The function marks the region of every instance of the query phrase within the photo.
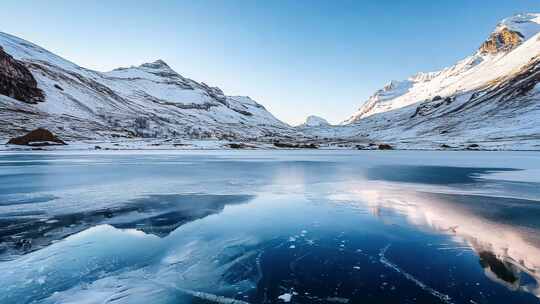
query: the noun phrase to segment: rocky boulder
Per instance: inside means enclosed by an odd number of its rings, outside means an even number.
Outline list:
[[[7,144],[20,145],[36,146],[59,145],[66,145],[66,143],[60,139],[55,135],[49,131],[43,128],[39,128],[34,130],[23,136],[10,139]]]
[[[393,150],[393,147],[391,145],[383,143],[382,143],[378,145],[378,149],[381,150]]]

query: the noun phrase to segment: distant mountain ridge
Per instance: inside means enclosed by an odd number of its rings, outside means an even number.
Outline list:
[[[299,125],[298,128],[320,127],[323,127],[330,126],[330,123],[325,119],[321,117],[315,115],[311,115],[306,118],[305,122]]]
[[[0,72],[0,77],[12,85],[1,94],[15,99],[0,97],[0,123],[6,127],[0,130],[0,136],[7,137],[39,127],[45,127],[65,137],[74,139],[126,137],[162,137],[257,139],[276,136],[298,134],[293,128],[277,119],[261,105],[248,97],[225,95],[222,90],[184,77],[173,70],[162,60],[126,68],[120,68],[107,72],[99,72],[83,68],[27,41],[4,33],[0,33],[1,61],[11,58],[10,66],[2,64],[6,69]],[[28,96],[16,96],[8,90],[26,91]],[[19,80],[11,76],[14,67],[19,67]],[[32,96],[41,91],[41,96]],[[37,90],[31,95],[30,89]]]

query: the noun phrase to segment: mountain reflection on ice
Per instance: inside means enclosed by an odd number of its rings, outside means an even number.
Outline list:
[[[409,222],[418,226],[426,226],[453,236],[463,241],[479,255],[480,262],[488,277],[514,290],[521,290],[532,293],[540,298],[540,236],[539,232],[540,206],[539,201],[497,197],[429,193],[417,192],[406,189],[400,189],[394,185],[370,185],[369,187],[356,185],[347,195],[339,195],[336,199],[353,201],[369,207],[377,216],[382,218],[380,209],[393,210],[406,217]],[[464,248],[458,247],[447,247],[440,250],[459,250]],[[358,187],[371,190],[356,190]]]
[[[526,182],[484,178],[493,172],[519,172],[531,163],[528,153],[507,154],[393,152],[387,153],[267,152],[258,151],[226,154],[86,155],[72,157],[68,155],[0,156],[0,222],[1,245],[4,249],[0,263],[0,303],[282,303],[288,301],[292,303],[540,303],[540,223],[539,184],[529,177]],[[502,163],[508,168],[497,168]]]
[[[184,223],[222,211],[226,205],[244,203],[254,197],[249,195],[216,195],[194,194],[164,194],[160,195],[148,195],[131,200],[120,206],[113,206],[109,208],[63,214],[51,215],[45,219],[37,217],[12,217],[0,218],[0,237],[3,247],[4,259],[11,254],[17,254],[17,251],[29,252],[51,244],[53,241],[78,232],[98,224],[108,224],[118,228],[135,228],[142,231],[159,236],[165,236]],[[31,243],[25,243],[26,240],[31,240]]]

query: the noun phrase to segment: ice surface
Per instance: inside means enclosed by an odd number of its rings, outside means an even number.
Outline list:
[[[2,251],[0,266],[0,303],[10,303],[90,303],[190,303],[198,301],[213,303],[260,303],[266,300],[305,303],[350,303],[363,302],[394,303],[399,300],[462,302],[518,303],[537,303],[539,294],[540,242],[537,238],[540,194],[537,180],[517,181],[496,178],[497,174],[540,170],[535,153],[429,152],[353,153],[349,151],[282,151],[118,152],[81,154],[67,151],[56,154],[39,153],[31,154],[3,153],[0,157],[0,218],[2,245],[9,244],[8,253]],[[33,240],[28,243],[10,241],[18,239]]]

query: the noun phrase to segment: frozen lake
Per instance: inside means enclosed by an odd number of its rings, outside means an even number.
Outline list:
[[[88,153],[66,152],[6,153],[0,154],[0,303],[341,303],[540,303],[540,154],[533,152],[303,151],[252,151],[114,152],[105,151]]]

